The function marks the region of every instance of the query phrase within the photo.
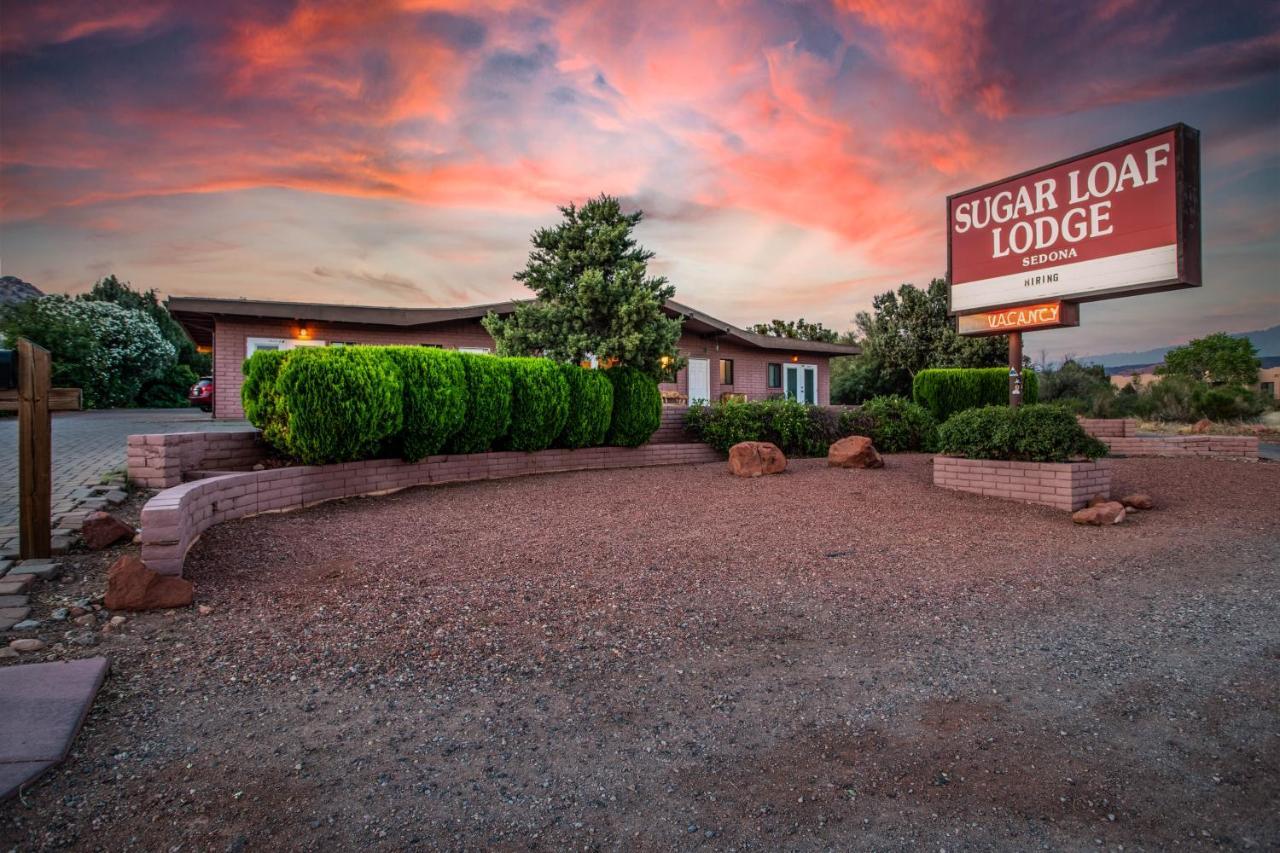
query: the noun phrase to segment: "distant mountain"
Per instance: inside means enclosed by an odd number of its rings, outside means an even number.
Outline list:
[[[1176,346],[1169,346],[1143,351],[1115,353],[1076,357],[1079,363],[1099,364],[1109,369],[1113,368],[1159,364],[1163,361],[1165,354]],[[1236,338],[1250,338],[1260,357],[1280,356],[1280,324],[1266,329],[1230,335]]]
[[[0,277],[0,308],[18,304],[27,300],[40,297],[44,295],[37,287],[15,276],[7,275]]]

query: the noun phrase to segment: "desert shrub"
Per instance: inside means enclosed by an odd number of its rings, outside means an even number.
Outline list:
[[[1255,418],[1265,411],[1267,404],[1266,398],[1243,386],[1225,385],[1213,386],[1202,384],[1193,390],[1192,397],[1193,415],[1216,421],[1244,420]],[[1167,382],[1171,376],[1161,381]]]
[[[940,424],[955,413],[967,409],[995,405],[1007,405],[1009,399],[1008,368],[943,368],[923,370],[916,374],[913,384],[913,401],[925,407]],[[1023,392],[1022,401],[1025,405],[1038,402],[1038,377],[1029,369],[1022,372]]]
[[[434,348],[406,346],[376,347],[391,360],[400,375],[403,397],[403,429],[391,439],[389,449],[409,462],[418,461],[440,451],[451,436],[461,428],[466,414],[466,379],[461,356],[458,352]]]
[[[283,452],[287,452],[287,414],[282,405],[276,382],[289,352],[274,350],[259,350],[242,363],[242,372],[245,377],[241,390],[242,407],[249,422],[262,431],[265,443]]]
[[[565,379],[569,394],[568,403],[568,415],[557,441],[558,446],[569,448],[579,448],[597,446],[603,443],[611,422],[613,403],[613,386],[602,371],[586,369],[574,364],[561,364],[560,368]]]
[[[897,395],[872,398],[859,408],[841,413],[839,430],[842,435],[863,435],[869,437],[878,450],[889,453],[929,451],[933,450],[937,439],[937,422],[926,408]]]
[[[466,413],[463,425],[445,444],[446,452],[462,454],[487,451],[506,434],[511,424],[512,378],[509,370],[500,358],[488,355],[460,353],[466,380]]]
[[[331,347],[294,349],[281,368],[275,383],[284,410],[287,414],[287,449],[290,454],[309,464],[351,461],[371,457],[401,430],[403,422],[403,394],[399,372],[383,348],[367,347]]]
[[[534,357],[502,358],[502,363],[510,373],[512,383],[510,428],[503,444],[511,449],[523,451],[536,451],[548,448],[564,428],[569,412],[569,387],[558,364],[548,359]]]
[[[1069,409],[1042,404],[1025,406],[1015,409],[1005,406],[992,406],[961,411],[951,417],[939,428],[938,447],[942,453],[978,459],[992,459],[1037,462],[1062,462],[1077,458],[1095,459],[1107,455],[1106,445],[1086,433]]]
[[[613,406],[610,428],[606,438],[606,443],[613,446],[638,446],[646,443],[661,424],[662,401],[656,380],[635,367],[619,366],[603,371],[613,387]]]

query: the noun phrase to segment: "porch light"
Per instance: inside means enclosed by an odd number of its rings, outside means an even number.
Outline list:
[[[793,363],[798,363],[798,355],[792,355],[789,360]]]
[[[308,325],[304,322],[299,325],[298,332],[298,337],[301,339],[305,339],[310,338],[311,332]]]

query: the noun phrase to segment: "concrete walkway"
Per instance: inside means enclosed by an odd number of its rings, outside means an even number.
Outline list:
[[[59,413],[53,416],[53,515],[55,519],[72,510],[82,495],[76,492],[97,483],[110,471],[124,471],[126,456],[126,436],[137,433],[162,433],[246,429],[249,425],[243,420],[216,420],[195,408],[178,409],[125,409]],[[0,555],[17,549],[18,501],[17,418],[0,418]]]

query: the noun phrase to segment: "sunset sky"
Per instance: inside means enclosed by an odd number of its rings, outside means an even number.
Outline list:
[[[1280,323],[1280,4],[1264,2],[845,0],[838,2],[558,2],[415,0],[355,2],[2,2],[0,22],[0,269],[50,291],[81,291],[108,272],[163,293],[418,306],[456,305],[528,295],[511,275],[523,266],[532,229],[556,221],[556,205],[608,191],[647,213],[639,234],[683,301],[736,324],[800,315],[844,331],[877,292],[945,272],[945,195],[1181,120],[1202,131],[1205,288],[1086,304],[1079,329],[1029,334],[1028,354],[1094,353],[1161,346],[1215,330],[1246,331]]]

